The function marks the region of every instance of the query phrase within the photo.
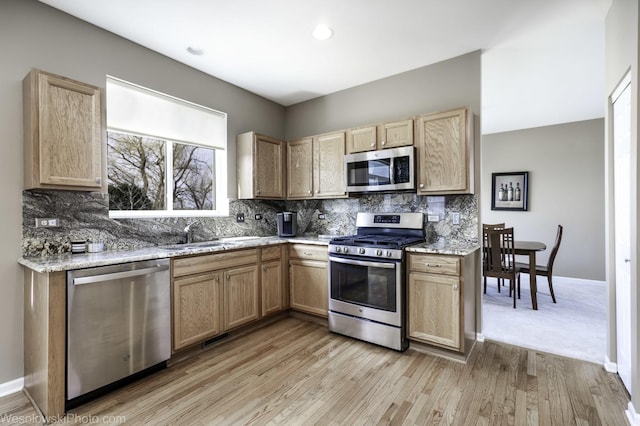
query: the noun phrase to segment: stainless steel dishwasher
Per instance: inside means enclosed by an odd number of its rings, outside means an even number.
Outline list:
[[[76,270],[67,271],[67,402],[151,367],[163,364],[170,356],[170,296],[169,259],[163,259]]]

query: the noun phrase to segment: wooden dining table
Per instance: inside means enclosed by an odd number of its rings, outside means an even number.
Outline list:
[[[523,255],[529,257],[530,281],[530,289],[531,293],[533,310],[537,310],[537,280],[535,271],[536,261],[536,252],[546,250],[546,246],[544,243],[535,241],[524,241],[514,240],[514,251],[516,255]]]

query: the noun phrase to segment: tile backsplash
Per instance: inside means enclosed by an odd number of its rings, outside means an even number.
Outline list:
[[[71,241],[77,240],[103,242],[108,250],[140,248],[157,245],[177,243],[184,238],[183,231],[187,224],[197,219],[198,223],[191,228],[194,241],[206,241],[216,237],[252,235],[271,236],[277,234],[275,216],[278,211],[294,211],[298,213],[298,235],[343,235],[355,233],[355,220],[357,211],[378,212],[424,212],[426,216],[438,216],[439,222],[425,222],[428,242],[469,243],[478,243],[478,197],[473,195],[424,196],[409,193],[361,195],[343,199],[290,201],[234,200],[230,202],[230,215],[225,217],[125,219],[113,219],[108,216],[108,194],[67,191],[23,191],[23,227],[22,252],[24,256],[52,255],[71,252]],[[61,226],[49,228],[35,228],[35,218],[58,218]],[[460,225],[451,225],[451,212],[460,212]],[[245,223],[236,223],[236,213],[245,213]],[[255,214],[263,215],[261,220],[255,220]]]

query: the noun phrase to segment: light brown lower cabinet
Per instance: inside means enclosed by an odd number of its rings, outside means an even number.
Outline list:
[[[179,350],[260,318],[260,303],[259,258],[257,249],[249,249],[194,256],[179,257],[172,260],[173,351]]]
[[[408,331],[410,340],[440,347],[458,352],[468,353],[475,339],[476,329],[475,315],[476,309],[476,283],[478,279],[477,262],[478,250],[470,254],[463,256],[410,253],[408,257],[408,304],[409,308]]]
[[[289,272],[291,308],[300,311],[324,317],[328,317],[328,279],[327,264],[328,252],[326,246],[320,246],[296,244],[290,246],[289,251]]]
[[[207,339],[222,332],[222,318],[220,310],[221,278],[221,272],[212,272],[193,276],[189,276],[173,279],[173,332],[174,350],[176,350]]]
[[[224,272],[224,284],[223,288],[224,298],[224,322],[223,327],[225,331],[256,320],[260,318],[259,293],[258,266],[254,264],[242,267],[229,269]]]
[[[433,343],[457,350],[460,348],[460,301],[459,278],[457,277],[411,272],[409,279],[409,296],[410,300],[409,317],[409,337],[429,343]]]

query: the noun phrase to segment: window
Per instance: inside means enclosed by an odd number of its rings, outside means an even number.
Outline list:
[[[111,217],[148,217],[228,215],[228,200],[226,196],[226,114],[153,91],[123,81],[107,77],[108,175],[109,207]]]

